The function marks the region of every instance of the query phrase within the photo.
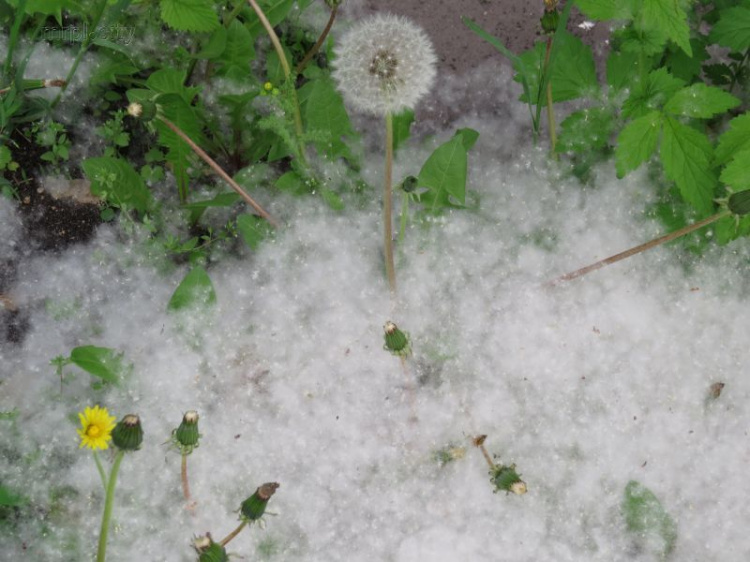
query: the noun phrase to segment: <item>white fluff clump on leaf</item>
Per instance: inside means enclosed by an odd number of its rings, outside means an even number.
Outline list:
[[[430,89],[435,79],[436,72],[435,65],[437,59],[431,42],[422,29],[403,17],[386,14],[368,17],[352,27],[342,38],[336,50],[333,75],[344,98],[352,106],[361,111],[376,115],[396,114],[407,109],[413,109],[417,103]]]

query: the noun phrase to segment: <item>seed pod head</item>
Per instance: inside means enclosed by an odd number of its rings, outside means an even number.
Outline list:
[[[128,414],[116,425],[112,432],[112,440],[115,446],[124,451],[136,451],[140,446],[143,439],[143,430],[140,421],[139,416],[134,414]]]
[[[148,100],[144,100],[139,102],[132,102],[126,107],[126,112],[129,116],[146,121],[152,120],[156,115],[156,104],[152,101]]]
[[[394,322],[389,321],[385,323],[384,328],[385,340],[384,349],[397,356],[404,357],[408,356],[411,352],[411,350],[408,333],[401,331]]]
[[[204,536],[195,537],[193,541],[193,546],[199,554],[199,562],[228,562],[229,558],[224,547],[217,543],[214,543],[209,533]]]
[[[175,444],[183,453],[189,454],[193,449],[197,447],[200,436],[198,428],[198,423],[199,417],[197,411],[189,411],[184,414],[182,422],[179,427],[174,430],[173,437]]]
[[[240,508],[241,518],[250,522],[256,521],[261,518],[265,511],[268,501],[274,494],[276,489],[281,485],[275,482],[271,482],[260,485],[253,495],[248,498],[242,503]]]
[[[522,480],[516,470],[516,464],[506,466],[498,464],[490,471],[491,481],[495,487],[495,491],[504,491],[520,495],[526,494],[527,490],[526,483]]]
[[[750,190],[743,190],[730,195],[727,200],[727,209],[733,214],[737,216],[742,216],[750,214]]]
[[[407,193],[410,193],[415,191],[418,185],[418,178],[412,176],[408,176],[402,181],[401,186],[402,190]]]

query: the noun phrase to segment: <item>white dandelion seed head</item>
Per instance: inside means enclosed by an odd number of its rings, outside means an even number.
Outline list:
[[[417,103],[431,88],[435,79],[437,58],[430,40],[423,30],[404,17],[388,14],[379,14],[364,19],[345,33],[335,50],[336,56],[333,75],[346,101],[357,110],[376,115],[395,114],[407,109],[413,109]]]

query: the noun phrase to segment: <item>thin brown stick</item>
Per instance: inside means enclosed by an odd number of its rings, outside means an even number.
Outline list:
[[[191,496],[188,478],[187,467],[187,459],[188,455],[182,452],[181,476],[182,488],[184,497],[187,501],[191,501]]]
[[[319,51],[327,37],[332,27],[338,10],[338,6],[334,6],[332,10],[326,26],[315,44],[308,52],[296,68],[296,74],[301,74],[302,72],[310,61]]]
[[[481,435],[471,439],[472,443],[479,448],[483,455],[491,470],[495,468],[495,464],[484,446],[484,442],[487,436],[485,435]]]
[[[247,521],[243,521],[239,526],[220,542],[221,547],[225,546],[242,531],[247,524]]]
[[[194,142],[178,127],[173,123],[162,116],[157,117],[184,141],[188,144],[193,151],[202,159],[233,189],[263,218],[268,221],[271,225],[277,228],[279,227],[279,223],[245,192],[243,188],[232,179],[213,159]]]
[[[650,249],[683,236],[712,223],[730,214],[729,211],[722,211],[709,217],[690,225],[684,227],[678,230],[625,251],[596,262],[587,266],[561,276],[545,284],[547,286],[553,286],[565,281],[569,281],[576,278]]]

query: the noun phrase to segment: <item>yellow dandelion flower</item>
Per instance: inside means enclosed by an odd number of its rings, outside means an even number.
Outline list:
[[[116,424],[116,420],[114,416],[110,416],[106,408],[100,408],[98,405],[93,408],[87,407],[84,412],[78,414],[82,427],[76,430],[81,439],[80,448],[87,447],[93,450],[102,449],[100,450],[108,449],[108,443],[111,439],[111,433]]]

